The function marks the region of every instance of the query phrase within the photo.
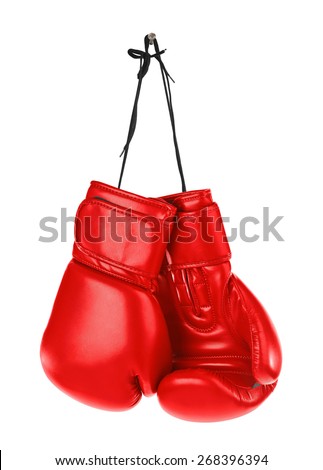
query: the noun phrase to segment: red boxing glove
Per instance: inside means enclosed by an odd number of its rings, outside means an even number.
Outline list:
[[[174,371],[162,380],[158,389],[159,401],[164,410],[179,418],[194,421],[220,421],[244,415],[259,406],[275,388],[281,367],[281,349],[274,326],[263,307],[249,289],[231,272],[230,259],[231,255],[218,206],[212,200],[210,190],[200,190],[169,196],[162,198],[178,208],[178,222],[172,233],[171,241],[167,250],[167,260],[159,277],[159,299],[165,314],[172,343]]]
[[[73,260],[69,263],[58,292],[50,319],[41,343],[41,361],[48,378],[63,391],[72,397],[88,405],[109,410],[125,410],[133,406],[140,400],[142,393],[148,396],[154,393],[161,378],[171,370],[171,352],[166,323],[154,292],[157,285],[157,278],[167,245],[167,232],[171,230],[175,208],[159,200],[149,199],[96,182],[92,182],[86,198],[79,207],[76,220],[76,239],[73,251]]]

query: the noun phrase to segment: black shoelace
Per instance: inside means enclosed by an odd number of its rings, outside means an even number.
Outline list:
[[[129,49],[128,54],[133,58],[140,59],[140,66],[138,74],[138,83],[131,117],[127,140],[120,157],[123,157],[122,165],[119,179],[118,188],[120,188],[130,145],[132,139],[136,128],[138,107],[138,103],[141,89],[142,81],[149,69],[151,58],[155,58],[159,63],[161,71],[166,98],[169,112],[173,135],[177,164],[181,180],[182,187],[182,191],[186,192],[186,186],[181,161],[179,149],[176,134],[175,121],[172,103],[172,98],[170,84],[170,80],[174,81],[168,72],[160,56],[165,53],[166,49],[160,51],[156,38],[154,34],[145,35],[144,41],[145,47],[145,51],[134,49]],[[155,54],[151,55],[148,51],[150,43],[155,49]]]

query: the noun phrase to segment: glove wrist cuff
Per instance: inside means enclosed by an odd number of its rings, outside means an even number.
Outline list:
[[[172,240],[167,250],[167,260],[169,265],[202,265],[205,263],[210,263],[215,264],[225,262],[230,260],[231,254],[224,227],[220,211],[216,203],[212,204],[198,211],[186,212],[178,212],[176,223],[171,238]]]
[[[151,287],[153,279],[158,275],[174,223],[175,208],[169,204],[135,195],[94,181],[91,185],[86,198],[80,205],[77,212],[75,226],[75,241],[73,251],[73,255],[76,260],[108,274],[116,276],[130,282],[146,287]]]

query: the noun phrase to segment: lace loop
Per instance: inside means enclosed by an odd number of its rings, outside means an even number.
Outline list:
[[[129,148],[132,139],[136,128],[137,119],[138,105],[142,81],[144,77],[147,73],[151,62],[151,58],[155,58],[159,63],[161,71],[166,98],[171,122],[177,164],[180,175],[182,186],[182,191],[186,192],[186,186],[181,161],[178,145],[175,126],[175,121],[172,103],[172,98],[169,80],[174,81],[168,72],[160,56],[165,53],[166,49],[160,51],[157,41],[154,35],[154,39],[149,38],[150,35],[146,35],[144,40],[145,46],[145,50],[143,51],[136,49],[129,49],[128,53],[132,58],[140,60],[140,65],[138,75],[137,73],[138,82],[135,99],[132,112],[129,129],[126,143],[120,155],[123,159],[119,180],[118,188],[120,188],[123,176]],[[148,51],[150,43],[153,43],[155,50],[155,54],[150,54]]]
[[[149,52],[136,49],[129,49],[128,52],[129,56],[135,59],[140,59],[140,69],[137,75],[138,79],[142,76],[142,79],[147,73],[150,65],[151,59],[152,58],[156,58],[157,60],[157,55],[159,56],[165,52],[167,50],[163,50],[158,53],[153,54],[153,55],[149,54]]]

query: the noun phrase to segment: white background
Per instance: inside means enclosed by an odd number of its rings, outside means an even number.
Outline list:
[[[323,71],[322,67],[323,13],[321,1],[189,1],[113,1],[32,0],[0,2],[1,182],[1,432],[0,439],[4,470],[56,468],[54,456],[147,456],[151,455],[195,457],[201,453],[268,454],[270,463],[266,468],[277,470],[321,468],[322,378],[322,179]],[[210,424],[191,423],[172,418],[160,409],[156,397],[143,399],[131,412],[115,413],[88,408],[64,395],[47,380],[39,362],[39,346],[63,271],[71,256],[73,227],[71,223],[67,243],[39,243],[39,220],[46,215],[59,217],[62,206],[73,216],[92,178],[116,186],[121,162],[118,156],[125,142],[137,80],[138,62],[127,56],[128,47],[142,49],[145,33],[156,32],[160,47],[168,49],[163,59],[176,84],[172,87],[178,135],[188,189],[211,188],[224,216],[230,216],[233,227],[245,216],[261,217],[262,206],[269,206],[272,216],[285,215],[278,227],[285,241],[232,242],[233,269],[265,304],[279,332],[284,352],[284,365],[277,390],[259,409],[240,419]],[[171,134],[159,69],[153,60],[148,76],[144,78],[137,131],[129,154],[123,188],[149,197],[180,191]]]

